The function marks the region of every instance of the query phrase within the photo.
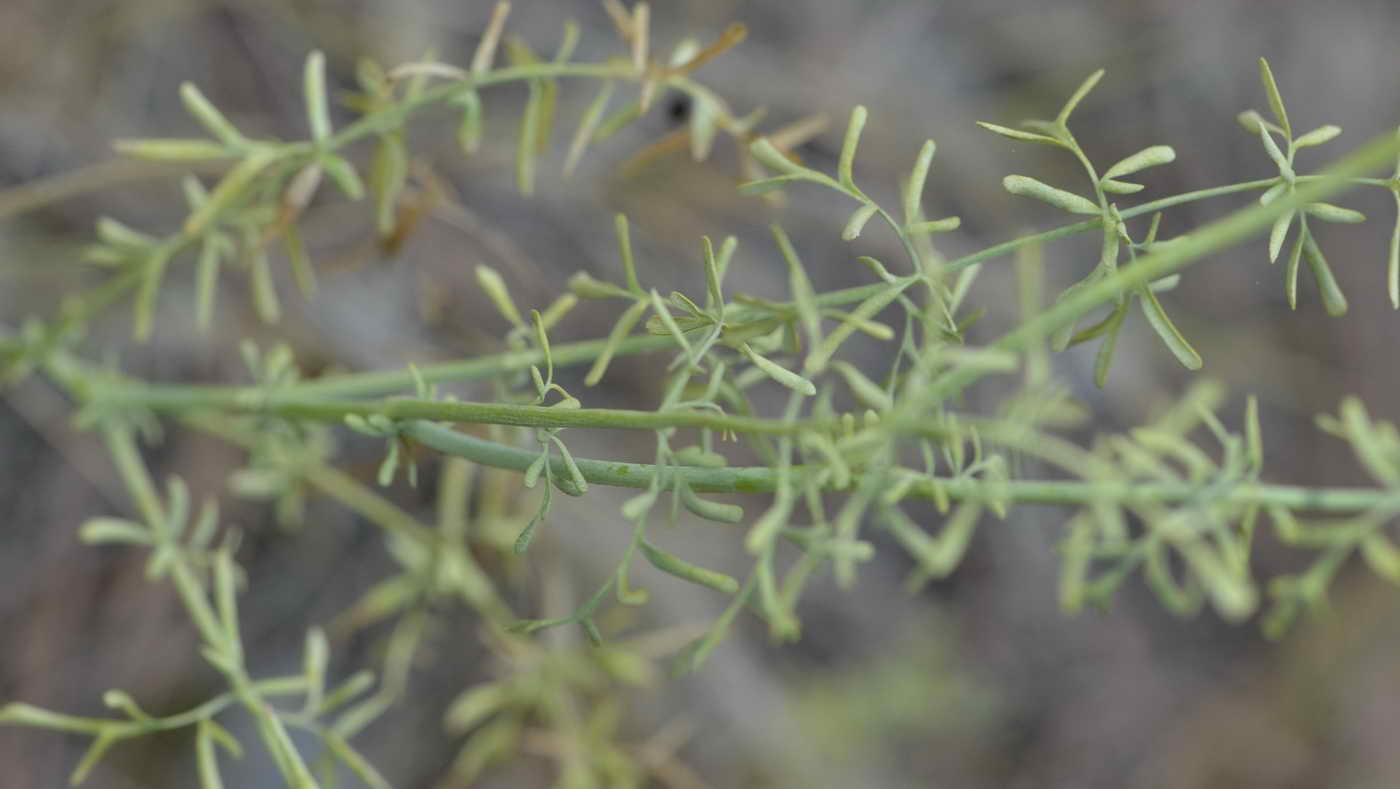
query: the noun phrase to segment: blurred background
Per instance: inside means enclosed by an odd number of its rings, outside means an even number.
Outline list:
[[[1400,595],[1352,564],[1332,592],[1333,613],[1306,620],[1278,644],[1211,615],[1176,621],[1134,580],[1108,611],[1065,617],[1054,601],[1062,511],[1030,508],[984,526],[957,575],[911,596],[900,585],[912,562],[887,543],[849,591],[823,578],[803,600],[803,640],[779,647],[747,616],[700,674],[630,695],[621,735],[640,742],[665,728],[688,772],[657,787],[1364,787],[1400,785],[1393,735],[1400,725]],[[1103,66],[1108,75],[1073,117],[1076,136],[1101,165],[1155,143],[1175,146],[1178,162],[1145,173],[1142,200],[1275,174],[1257,139],[1241,132],[1235,113],[1266,106],[1255,61],[1268,57],[1298,132],[1333,122],[1346,130],[1338,142],[1299,154],[1304,173],[1400,122],[1400,5],[1385,0],[1315,3],[1268,0],[981,0],[977,2],[676,0],[653,6],[653,49],[663,57],[685,36],[709,42],[734,20],[749,25],[749,40],[696,73],[740,114],[766,107],[765,130],[825,115],[829,124],[796,151],[818,169],[834,169],[847,114],[859,102],[871,112],[855,173],[865,191],[888,204],[926,137],[940,145],[925,197],[928,216],[961,215],[962,231],[937,237],[949,258],[1061,222],[1058,212],[1000,189],[1008,172],[1079,187],[1083,178],[1069,155],[992,136],[973,124],[1051,116],[1085,76]],[[261,326],[235,274],[222,288],[214,333],[194,332],[190,266],[171,276],[152,343],[134,347],[125,308],[94,326],[85,346],[91,358],[118,357],[126,369],[163,381],[244,382],[237,340],[288,338],[305,370],[386,368],[498,351],[505,326],[473,283],[478,262],[498,268],[521,305],[547,305],[575,270],[619,277],[611,215],[628,213],[643,281],[664,291],[700,287],[699,237],[739,237],[729,289],[783,299],[786,276],[766,226],[781,221],[821,290],[866,282],[855,255],[900,261],[897,240],[872,230],[852,245],[839,240],[849,201],[818,189],[791,189],[783,206],[736,197],[737,156],[727,140],[702,164],[679,152],[637,155],[684,124],[690,107],[669,96],[629,129],[595,146],[571,179],[558,176],[568,136],[595,86],[563,83],[557,136],[531,199],[515,191],[511,160],[523,88],[486,91],[487,144],[471,159],[457,151],[451,113],[434,114],[410,132],[417,171],[442,192],[393,252],[375,244],[369,206],[322,198],[305,217],[304,232],[321,275],[321,295],[307,304],[283,278],[283,323]],[[250,136],[304,137],[300,68],[309,49],[327,52],[332,91],[352,89],[357,57],[394,65],[433,50],[446,63],[468,64],[492,5],[472,0],[3,0],[0,18],[0,320],[10,330],[28,315],[52,315],[64,293],[92,282],[72,261],[102,214],[163,234],[182,220],[178,178],[144,166],[112,165],[112,138],[198,135],[176,97],[180,81],[192,80]],[[92,515],[128,513],[126,497],[98,441],[69,427],[69,403],[34,379],[0,394],[0,699],[98,716],[102,690],[123,687],[155,713],[179,710],[219,689],[169,588],[145,582],[135,552],[81,547],[76,527]],[[1294,312],[1261,238],[1193,267],[1163,303],[1232,395],[1223,415],[1235,427],[1247,392],[1260,396],[1270,481],[1366,485],[1347,447],[1315,430],[1312,417],[1356,393],[1378,418],[1397,419],[1396,325],[1383,288],[1393,200],[1375,188],[1337,201],[1368,214],[1367,224],[1317,229],[1352,311],[1329,319],[1305,273]],[[335,507],[312,502],[306,528],[291,534],[273,525],[269,507],[224,496],[223,481],[239,452],[175,430],[147,455],[160,474],[177,471],[246,531],[244,634],[264,673],[295,669],[305,627],[329,621],[391,568],[375,530]],[[462,740],[441,731],[442,707],[460,688],[490,677],[491,657],[465,613],[439,633],[402,706],[358,740],[398,787],[437,787]],[[1095,431],[1125,429],[1182,393],[1190,380],[1134,313],[1105,389],[1092,386],[1092,346],[1056,356],[1058,370],[1093,410]],[[617,492],[598,490],[554,515],[543,560],[522,570],[530,582],[557,581],[566,604],[607,576],[627,538]],[[506,30],[551,53],[568,18],[581,24],[581,60],[623,51],[599,2],[516,2]],[[100,787],[192,786],[187,731],[117,747],[90,780]],[[0,728],[0,786],[62,786],[87,741],[45,732]],[[657,358],[617,361],[603,385],[585,391],[579,369],[559,373],[586,405],[654,406]],[[652,600],[632,628],[702,625],[723,603],[651,574]],[[992,339],[1014,323],[1014,279],[1006,259],[987,264],[969,299],[988,310],[975,337]],[[677,553],[714,567],[741,567],[740,541],[709,534],[710,525],[667,536]],[[1046,248],[1047,279],[1058,290],[1091,270],[1098,244],[1086,235]],[[569,446],[579,455],[641,460],[651,453],[651,437],[572,431]],[[1248,203],[1233,196],[1168,211],[1162,233],[1173,236]],[[489,773],[480,786],[550,786],[548,762],[526,759]],[[554,334],[576,340],[606,333],[613,307],[585,303]],[[258,753],[228,767],[232,786],[278,785]],[[335,642],[337,670],[374,656],[373,632]],[[1255,564],[1262,577],[1296,568],[1299,557],[1265,540]],[[350,471],[372,480],[377,446],[345,440]],[[395,499],[416,511],[431,511],[432,475],[421,491],[395,486]]]

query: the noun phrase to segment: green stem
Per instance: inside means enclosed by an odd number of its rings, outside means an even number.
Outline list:
[[[910,496],[934,498],[935,484],[951,498],[1026,503],[1077,505],[1108,500],[1132,504],[1168,504],[1188,501],[1200,496],[1200,485],[1149,483],[1091,483],[1071,481],[1008,481],[990,485],[981,480],[964,478],[924,479],[910,489]],[[1255,504],[1324,512],[1357,512],[1400,503],[1400,492],[1364,488],[1321,488],[1243,483],[1220,496],[1220,503],[1242,505]],[[404,435],[442,452],[486,465],[523,472],[538,457],[538,453],[487,441],[427,422],[415,422],[405,428]],[[771,493],[777,489],[779,470],[766,467],[739,467],[707,468],[681,466],[667,469],[696,492],[729,493]],[[575,458],[576,463],[588,483],[642,489],[650,485],[656,465]],[[820,469],[794,465],[789,471],[797,488],[804,485],[803,477]]]
[[[104,407],[133,408],[174,412],[209,410],[336,422],[343,421],[347,415],[368,416],[381,415],[393,420],[424,420],[546,428],[590,428],[651,430],[690,427],[725,432],[782,436],[813,431],[831,432],[839,426],[835,420],[791,422],[722,414],[709,411],[651,411],[591,408],[572,409],[505,403],[479,403],[401,398],[370,401],[339,399],[245,389],[227,389],[191,387],[114,386],[93,386],[86,395]]]

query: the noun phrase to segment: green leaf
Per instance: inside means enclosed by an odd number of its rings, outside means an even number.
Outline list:
[[[685,508],[693,514],[703,519],[723,523],[737,524],[743,520],[744,510],[739,506],[705,499],[696,494],[689,486],[682,483],[679,489],[682,503]]]
[[[595,360],[584,380],[586,386],[594,386],[603,376],[617,347],[627,336],[649,307],[649,301],[640,299],[631,304],[615,324],[608,337],[604,349]]]
[[[1324,221],[1335,223],[1343,223],[1354,224],[1364,222],[1366,217],[1362,212],[1322,202],[1314,202],[1306,205],[1305,209],[1308,214]]]
[[[1100,388],[1104,388],[1115,350],[1120,328],[1127,312],[1127,301],[1119,303],[1108,317],[1096,327],[1087,330],[1074,338],[1071,343],[1081,342],[1099,334],[1105,335],[1096,353],[1094,375],[1095,384]]]
[[[1324,306],[1329,315],[1336,317],[1346,313],[1348,308],[1347,300],[1338,285],[1324,256],[1312,236],[1308,234],[1304,240],[1304,253],[1312,273],[1318,284]]]
[[[80,539],[86,544],[94,545],[108,543],[121,543],[143,545],[153,545],[153,538],[148,527],[144,524],[117,518],[98,517],[90,519],[83,524],[79,531]]]
[[[528,80],[528,101],[522,114],[516,149],[515,166],[517,187],[522,194],[528,196],[533,194],[535,163],[543,133],[547,127],[544,121],[546,96],[546,92],[541,79]]]
[[[1273,139],[1272,135],[1267,128],[1261,127],[1260,134],[1266,152],[1276,165],[1286,182],[1291,182],[1295,176],[1294,171],[1291,164]]]
[[[1030,142],[1064,148],[1069,147],[1059,139],[1044,134],[1034,133],[979,121],[976,123],[983,128],[1005,137],[1020,141]]]
[[[707,159],[712,149],[713,143],[718,127],[717,121],[722,117],[721,109],[708,94],[692,94],[692,104],[689,123],[690,133],[690,147],[693,160],[699,162]]]
[[[1183,366],[1190,370],[1199,370],[1203,363],[1201,357],[1175,327],[1150,288],[1143,287],[1138,290],[1139,299],[1149,323],[1169,349]]]
[[[609,80],[604,82],[584,112],[569,146],[563,171],[567,176],[573,172],[592,139],[615,89],[614,81]]]
[[[744,182],[737,187],[738,193],[742,196],[758,196],[782,189],[793,183],[813,180],[807,174],[795,174]]]
[[[869,297],[858,305],[841,324],[834,329],[811,350],[804,363],[804,371],[810,374],[816,374],[824,370],[827,364],[844,342],[862,325],[867,322],[896,299],[903,291],[903,286],[891,285],[885,289]]]
[[[884,389],[873,382],[859,370],[848,362],[838,360],[832,363],[832,368],[843,377],[849,387],[863,405],[878,412],[890,411],[894,404],[892,398]]]
[[[369,187],[375,203],[376,226],[379,237],[388,237],[394,233],[397,223],[396,213],[398,202],[406,181],[408,160],[401,132],[380,135],[371,164]]]
[[[1263,448],[1257,396],[1251,394],[1247,400],[1245,418],[1246,457],[1250,468],[1257,473],[1263,468]]]
[[[211,719],[201,719],[196,727],[196,767],[201,789],[224,789],[217,761],[216,744],[221,744],[214,732],[223,729]],[[231,739],[231,735],[223,733]]]
[[[1087,215],[1100,215],[1100,209],[1095,203],[1079,195],[1050,186],[1034,178],[1018,175],[1008,175],[1003,180],[1003,186],[1009,192],[1016,195],[1032,197],[1072,213]]]
[[[1173,162],[1176,157],[1174,149],[1165,145],[1158,145],[1149,147],[1123,159],[1109,168],[1101,178],[1106,179],[1112,179],[1137,172],[1144,169]]]
[[[1097,84],[1105,74],[1104,69],[1099,69],[1085,79],[1063,106],[1056,118],[1055,123],[1060,126],[1065,126],[1070,115],[1082,100]]]
[[[326,140],[331,135],[331,127],[325,81],[325,57],[321,51],[311,51],[305,62],[303,78],[303,88],[308,118],[312,139],[318,142]]]
[[[459,734],[468,731],[484,721],[508,704],[509,696],[505,688],[495,682],[476,685],[461,693],[449,706],[443,717],[443,726],[448,732]]]
[[[238,155],[227,144],[203,139],[122,139],[114,142],[113,147],[118,154],[155,161],[205,161],[232,157]]]
[[[879,206],[873,203],[866,203],[855,211],[848,220],[841,234],[842,239],[846,241],[852,241],[858,238],[868,220],[878,212]]]
[[[1299,266],[1304,246],[1304,242],[1307,232],[1301,228],[1295,240],[1285,272],[1285,282],[1286,296],[1291,309],[1296,309],[1297,297],[1297,285]]]
[[[734,578],[728,575],[691,564],[675,556],[657,548],[643,537],[638,544],[647,560],[657,569],[686,581],[711,588],[729,595],[738,593],[740,585]]]
[[[528,549],[534,534],[539,525],[547,519],[552,503],[552,487],[546,484],[540,507],[518,536],[513,546],[514,554],[523,555]]]
[[[249,283],[252,293],[254,305],[260,319],[267,323],[276,323],[280,318],[280,303],[271,273],[266,250],[260,247],[245,252],[245,261],[249,271]]]
[[[1269,240],[1269,260],[1271,264],[1276,261],[1286,238],[1287,232],[1296,214],[1296,210],[1290,210],[1276,219],[1271,229]]]
[[[1367,564],[1373,572],[1391,582],[1400,584],[1400,551],[1381,531],[1372,531],[1360,543],[1361,553]]]
[[[630,234],[628,220],[625,214],[619,212],[615,216],[615,232],[626,277],[628,288],[640,297],[644,292],[641,287],[637,276],[630,239]]]
[[[860,193],[853,180],[853,163],[861,134],[867,119],[867,109],[863,106],[857,105],[852,111],[838,161],[838,178],[841,185],[853,193]]]
[[[180,87],[180,97],[187,111],[213,136],[221,142],[230,147],[241,147],[247,142],[232,124],[208,100],[193,83],[185,82]]]
[[[1239,113],[1236,117],[1237,121],[1246,132],[1252,135],[1258,136],[1266,122],[1256,110],[1250,109]]]
[[[770,378],[788,388],[808,396],[816,395],[816,389],[811,381],[771,361],[752,350],[746,342],[739,348],[758,369]]]
[[[569,478],[572,483],[572,487],[560,486],[560,490],[570,495],[581,495],[588,490],[588,484],[572,455],[565,444],[556,436],[551,436],[551,441],[559,450]]]
[[[1267,60],[1261,57],[1259,61],[1261,80],[1266,90],[1271,109],[1276,119],[1282,127],[1286,138],[1292,139],[1292,132],[1288,117],[1277,85]]]
[[[814,347],[821,342],[820,315],[815,292],[798,256],[789,238],[779,225],[772,224],[770,230],[787,265],[789,290],[796,306],[798,315],[810,347]]]
[[[1313,130],[1297,138],[1294,142],[1295,149],[1320,145],[1326,143],[1341,134],[1342,130],[1339,126],[1328,124]]]
[[[776,172],[787,175],[801,175],[813,179],[829,180],[815,171],[809,169],[798,164],[774,147],[767,137],[762,137],[750,145],[750,153],[763,165]]]
[[[692,349],[683,332],[661,298],[659,292],[653,288],[650,292],[650,300],[653,313],[660,319],[685,356],[693,365],[696,361]]]
[[[920,206],[927,176],[936,151],[936,143],[931,139],[925,141],[921,148],[904,191],[903,200],[904,219],[907,224],[917,222],[922,214]]]
[[[960,217],[954,216],[938,220],[922,221],[907,226],[906,231],[912,235],[919,235],[946,232],[958,229],[961,224]]]
[[[183,231],[188,235],[199,235],[214,220],[222,215],[243,193],[259,174],[278,158],[279,154],[272,150],[264,148],[259,148],[249,154],[229,171],[209,195],[207,200],[187,218]]]
[[[479,264],[476,268],[476,277],[479,286],[492,302],[497,309],[514,327],[525,328],[526,324],[514,302],[503,279],[495,269],[485,264]]]
[[[339,734],[329,733],[324,736],[324,741],[330,752],[367,786],[373,789],[391,789],[392,785],[368,760],[351,746]]]
[[[352,200],[358,200],[363,197],[365,190],[362,182],[354,167],[347,160],[337,155],[323,156],[319,161],[321,165],[334,181],[344,194]]]
[[[455,133],[457,144],[464,154],[470,156],[478,151],[482,135],[482,108],[479,94],[475,91],[467,91],[456,97],[452,103],[462,108],[462,114]]]
[[[1106,192],[1113,194],[1121,194],[1125,195],[1132,194],[1142,191],[1145,187],[1141,184],[1130,182],[1119,181],[1110,179],[1105,179],[1100,182],[1100,187]]]

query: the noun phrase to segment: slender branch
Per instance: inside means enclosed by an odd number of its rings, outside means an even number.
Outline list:
[[[910,496],[933,498],[936,484],[952,499],[997,500],[1006,502],[1075,505],[1108,500],[1129,503],[1178,503],[1200,496],[1200,486],[1188,484],[1130,483],[1089,483],[1085,482],[1014,480],[989,486],[984,480],[961,478],[926,478],[910,488]],[[1323,512],[1355,512],[1400,504],[1400,492],[1365,488],[1322,488],[1242,483],[1220,496],[1221,503],[1270,505]],[[407,427],[403,434],[437,450],[486,465],[523,472],[538,456],[537,452],[498,444],[427,422],[415,422]],[[710,468],[680,466],[667,469],[696,492],[733,493],[770,493],[776,490],[778,471],[765,466]],[[646,488],[657,471],[656,465],[574,458],[588,483],[631,488]],[[793,466],[790,471],[798,488],[804,484],[803,478],[819,469],[807,466]]]

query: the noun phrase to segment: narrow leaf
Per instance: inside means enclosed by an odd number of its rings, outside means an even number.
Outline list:
[[[371,165],[370,188],[375,203],[377,232],[383,238],[394,234],[397,223],[397,206],[406,181],[408,160],[402,134],[397,132],[380,136]]]
[[[1312,147],[1323,144],[1337,137],[1343,131],[1339,126],[1328,124],[1313,130],[1297,138],[1294,142],[1294,148]]]
[[[1292,135],[1290,123],[1277,85],[1267,60],[1261,57],[1259,61],[1261,80],[1266,90],[1271,109],[1276,119],[1282,127],[1286,138],[1291,139]]]
[[[362,198],[365,190],[362,181],[353,166],[345,159],[335,154],[321,158],[320,164],[345,195],[354,201]]]
[[[1062,141],[1047,135],[1019,130],[985,122],[978,121],[977,124],[983,128],[1005,137],[1015,140],[1055,146],[1063,148],[1067,146]]]
[[[1066,124],[1070,115],[1082,100],[1097,84],[1105,74],[1104,69],[1099,69],[1085,79],[1063,106],[1056,118],[1056,123],[1062,126]]]
[[[1269,241],[1269,263],[1275,263],[1286,238],[1287,232],[1296,214],[1296,210],[1291,210],[1278,217],[1271,229]]]
[[[782,385],[807,396],[812,396],[816,394],[816,389],[811,381],[771,361],[755,352],[745,342],[740,349],[758,369],[773,380]]]
[[[1309,215],[1314,216],[1321,220],[1334,223],[1343,223],[1354,224],[1364,222],[1366,217],[1362,212],[1322,202],[1314,202],[1307,205],[1305,209]]]
[[[237,155],[227,144],[203,139],[123,139],[113,142],[114,150],[120,154],[154,161],[204,161],[231,157]]]
[[[651,564],[659,570],[692,583],[708,587],[729,595],[736,594],[740,588],[738,582],[731,576],[691,564],[673,555],[658,549],[644,538],[639,541],[640,549]]]
[[[1394,583],[1400,583],[1400,551],[1382,532],[1374,531],[1367,535],[1361,542],[1361,552],[1368,566],[1378,575]]]
[[[236,200],[261,172],[277,158],[277,153],[267,149],[258,149],[243,159],[229,171],[210,194],[205,202],[187,218],[184,228],[186,235],[199,235],[209,223],[220,216]]]
[[[842,239],[846,241],[852,241],[858,238],[866,223],[878,210],[878,204],[868,203],[854,211],[845,226],[841,235]]]
[[[814,290],[789,238],[779,225],[772,224],[770,230],[788,267],[788,279],[789,289],[810,347],[814,347],[821,342],[820,315]]]
[[[630,332],[646,311],[649,305],[647,300],[639,299],[630,306],[617,321],[609,335],[604,349],[595,360],[593,365],[584,380],[585,385],[593,386],[602,378],[618,345]]]
[[[1297,286],[1299,266],[1304,246],[1304,239],[1306,232],[1301,229],[1295,240],[1285,272],[1285,287],[1287,300],[1291,309],[1296,309],[1297,297]]]
[[[1339,287],[1324,256],[1312,236],[1308,234],[1304,241],[1304,252],[1311,271],[1318,284],[1324,306],[1329,315],[1336,317],[1345,314],[1348,308],[1347,300]]]
[[[958,229],[961,224],[960,217],[955,216],[937,220],[923,221],[909,225],[906,229],[908,233],[919,235],[946,232]]]
[[[518,328],[525,328],[526,324],[511,297],[503,279],[495,269],[485,264],[478,264],[476,271],[477,283],[502,315],[514,326]]]
[[[1087,215],[1100,215],[1100,209],[1095,203],[1079,195],[1050,186],[1036,179],[1019,175],[1008,175],[1003,180],[1003,186],[1010,193],[1037,199],[1072,213]]]
[[[591,140],[615,89],[614,81],[609,80],[604,82],[582,116],[569,146],[564,168],[565,176],[572,174]]]
[[[883,388],[873,382],[858,369],[846,361],[837,361],[832,363],[832,368],[844,378],[847,384],[862,404],[879,412],[889,411],[893,406],[893,399]]]
[[[234,147],[243,146],[247,142],[237,130],[223,115],[199,90],[193,83],[185,82],[180,86],[180,97],[187,111],[213,136],[225,145]]]
[[[867,111],[864,106],[858,105],[852,111],[844,139],[838,162],[838,176],[840,184],[853,192],[859,192],[853,181],[853,163],[862,131],[867,119]]]
[[[1110,179],[1105,179],[1100,182],[1101,188],[1106,192],[1114,194],[1121,194],[1125,195],[1132,194],[1142,191],[1145,187],[1141,184]]]
[[[825,369],[827,363],[845,341],[865,322],[871,319],[899,296],[904,291],[902,287],[893,285],[864,300],[847,318],[812,349],[804,363],[804,371],[814,374]]]
[[[1200,356],[1173,324],[1153,292],[1149,288],[1139,288],[1139,299],[1149,323],[1165,344],[1173,353],[1184,367],[1190,370],[1199,370],[1203,363]]]
[[[1109,168],[1102,177],[1107,180],[1131,174],[1150,167],[1158,166],[1173,162],[1176,157],[1174,149],[1165,145],[1157,145],[1145,149],[1123,159]]]
[[[936,151],[936,143],[931,139],[925,141],[917,157],[904,191],[903,200],[904,219],[906,224],[918,221],[922,214],[920,207],[925,184],[930,167]]]
[[[1094,378],[1096,386],[1103,389],[1116,348],[1120,329],[1127,312],[1127,302],[1121,302],[1108,317],[1097,327],[1086,331],[1072,340],[1071,344],[1087,340],[1089,335],[1104,334],[1095,357]]]
[[[688,511],[703,519],[717,522],[734,524],[742,522],[744,511],[740,506],[705,499],[696,494],[688,485],[681,485],[680,490],[682,503]]]
[[[319,142],[330,137],[331,129],[325,81],[325,57],[321,51],[313,51],[307,57],[304,68],[303,81],[303,89],[312,139]]]
[[[812,180],[805,174],[795,174],[751,181],[740,184],[737,188],[738,193],[743,196],[758,196],[781,189],[793,183]]]

